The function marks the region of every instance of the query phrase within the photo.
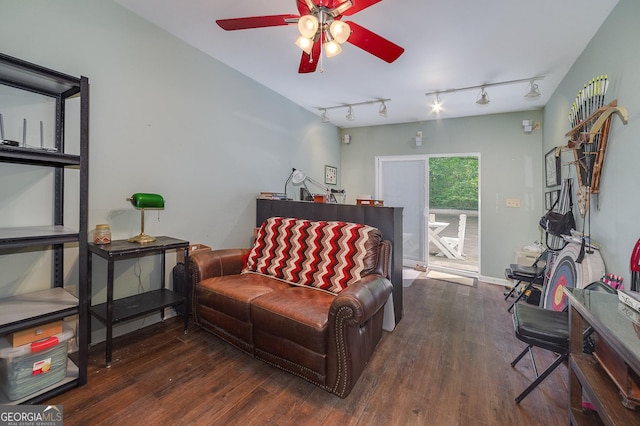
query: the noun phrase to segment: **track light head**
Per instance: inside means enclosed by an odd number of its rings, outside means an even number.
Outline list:
[[[482,86],[481,91],[479,98],[476,101],[477,104],[482,105],[488,105],[490,102],[490,100],[486,91],[484,87],[483,88]]]
[[[541,92],[540,92],[537,84],[535,84],[535,80],[531,80],[529,85],[530,89],[524,96],[526,100],[527,99],[530,100],[539,98],[541,96]]]
[[[355,119],[355,115],[352,106],[349,106],[348,109],[346,116],[346,119],[350,121],[356,120]]]
[[[330,120],[328,116],[328,113],[326,109],[323,109],[322,111],[321,118],[323,123],[328,123]]]
[[[436,92],[434,101],[432,105],[432,113],[438,114],[438,113],[442,111],[442,103],[439,97],[439,94],[437,93]]]
[[[384,101],[381,101],[381,103],[378,114],[383,117],[387,117],[387,109],[386,105]]]

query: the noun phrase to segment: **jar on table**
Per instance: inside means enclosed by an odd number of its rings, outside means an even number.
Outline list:
[[[94,234],[93,240],[95,244],[111,244],[111,235],[110,226],[107,224],[98,224],[95,229]]]

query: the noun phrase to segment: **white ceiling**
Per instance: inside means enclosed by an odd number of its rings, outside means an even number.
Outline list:
[[[348,43],[344,43],[342,55],[322,61],[323,72],[298,74],[301,52],[294,43],[299,33],[295,25],[224,32],[214,20],[267,15],[298,14],[295,0],[113,0],[193,46],[320,116],[319,108],[388,98],[388,118],[379,117],[377,104],[354,107],[356,120],[345,120],[346,108],[330,110],[331,123],[343,128],[399,123],[537,109],[542,108],[618,0],[384,0],[349,17],[353,21],[405,48],[399,59],[389,64]],[[538,85],[543,95],[535,101],[525,100],[528,82],[487,88],[490,105],[479,106],[475,102],[481,90],[469,90],[440,96],[445,108],[438,116],[431,112],[432,97],[426,97],[425,93],[539,76],[546,76]],[[603,70],[593,70],[594,75],[607,72]]]

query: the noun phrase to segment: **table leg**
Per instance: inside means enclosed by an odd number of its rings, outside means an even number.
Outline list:
[[[189,252],[188,247],[184,249],[184,274],[183,278],[184,282],[183,296],[184,296],[183,312],[184,322],[184,334],[186,335],[188,332],[188,321],[190,313],[191,304],[190,303],[190,299],[191,289],[190,291],[191,282],[189,270]]]
[[[108,262],[107,289],[107,301],[106,330],[106,352],[105,356],[106,366],[110,368],[112,357],[112,341],[113,311],[113,292],[114,270],[114,263],[113,259],[109,259]]]
[[[165,266],[165,260],[166,252],[167,251],[163,250],[161,256],[161,265],[160,269],[161,273],[161,280],[160,287],[161,289],[165,289],[165,277],[166,273]],[[165,309],[167,308],[164,308],[160,310],[161,321],[164,321],[165,313]]]
[[[89,252],[87,258],[87,306],[90,311],[92,304],[91,299],[92,301],[92,261],[93,253]],[[87,346],[91,346],[91,326],[92,316],[90,312],[87,319],[88,323],[88,327]]]

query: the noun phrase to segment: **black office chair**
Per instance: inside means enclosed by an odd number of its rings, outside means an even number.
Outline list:
[[[567,359],[569,351],[569,319],[567,309],[560,311],[554,311],[527,304],[516,304],[512,316],[516,337],[528,345],[510,364],[513,368],[528,352],[532,361],[534,373],[536,378],[522,393],[515,398],[516,403],[519,403],[558,366]],[[539,375],[532,350],[534,346],[554,352],[559,356]],[[585,286],[585,290],[608,292],[614,294],[618,292],[608,285],[598,281]],[[589,327],[582,335],[585,340],[589,337],[592,331]]]
[[[547,249],[541,253],[531,266],[527,266],[518,264],[511,264],[510,267],[505,269],[505,276],[509,279],[513,280],[517,282],[505,296],[505,301],[509,298],[523,282],[527,283],[524,289],[521,290],[517,297],[509,307],[507,311],[511,312],[515,304],[519,301],[536,285],[543,285],[545,276],[546,265],[549,260],[549,250]],[[545,266],[538,266],[538,264],[543,261],[545,262]]]

